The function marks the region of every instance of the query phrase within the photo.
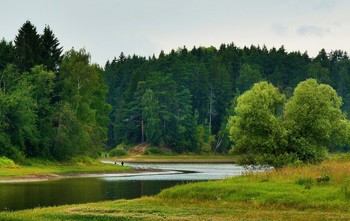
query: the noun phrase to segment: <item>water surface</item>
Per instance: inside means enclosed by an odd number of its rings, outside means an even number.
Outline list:
[[[165,170],[160,172],[150,172],[138,174],[107,174],[80,176],[72,178],[35,182],[7,183],[0,183],[0,210],[16,210],[57,205],[93,202],[108,200],[123,199],[132,199],[147,195],[155,195],[164,189],[175,185],[202,180],[214,180],[239,175],[244,171],[242,167],[236,166],[232,164],[207,164],[171,163],[167,164],[163,163],[137,163],[129,164],[125,164],[136,168]]]

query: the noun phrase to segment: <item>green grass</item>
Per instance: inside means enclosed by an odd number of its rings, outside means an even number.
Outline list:
[[[68,162],[58,162],[46,160],[32,159],[28,159],[21,165],[17,165],[10,167],[1,167],[0,172],[0,179],[11,179],[20,177],[35,176],[55,174],[59,175],[71,173],[91,173],[120,172],[129,171],[132,169],[129,167],[124,167],[119,165],[109,164],[104,164],[96,160],[89,158],[83,158],[85,159],[77,158],[73,159]]]
[[[248,173],[242,176],[217,181],[203,182],[177,186],[163,191],[155,197],[149,197],[133,200],[122,200],[76,205],[72,205],[39,209],[0,213],[0,220],[36,220],[40,221],[49,220],[350,220],[350,180],[349,176],[350,160],[348,156],[337,156],[319,165],[308,165],[297,167],[291,167],[278,170],[272,170],[261,173]]]

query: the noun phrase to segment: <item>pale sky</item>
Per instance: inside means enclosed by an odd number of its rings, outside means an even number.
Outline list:
[[[158,55],[161,50],[168,52],[173,49],[185,46],[189,49],[200,46],[212,46],[219,47],[221,43],[233,43],[237,46],[241,47],[253,45],[265,45],[269,48],[283,45],[288,52],[295,51],[307,52],[311,57],[316,56],[320,49],[325,48],[327,52],[338,49],[350,52],[350,1],[346,0],[29,0],[0,0],[0,38],[4,38],[9,41],[14,39],[19,29],[25,21],[29,20],[37,27],[37,31],[41,34],[45,25],[49,25],[65,50],[85,48],[91,55],[91,60],[103,66],[107,60],[111,60],[122,52],[127,55],[135,54],[145,56]]]

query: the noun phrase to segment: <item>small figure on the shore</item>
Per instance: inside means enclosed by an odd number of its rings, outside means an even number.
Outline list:
[[[122,160],[121,165],[124,166],[124,162]]]
[[[116,164],[116,162],[113,163]]]

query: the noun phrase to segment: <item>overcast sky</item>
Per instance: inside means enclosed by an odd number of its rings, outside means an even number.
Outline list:
[[[213,46],[217,47],[222,43],[233,43],[240,47],[254,45],[265,45],[269,48],[284,45],[287,51],[307,51],[310,56],[315,56],[322,47],[328,51],[340,49],[350,52],[350,1],[346,0],[54,0],[0,0],[0,38],[4,38],[9,41],[14,39],[19,29],[25,21],[29,20],[37,27],[37,31],[41,34],[45,25],[49,25],[65,50],[85,48],[91,55],[91,61],[104,65],[107,60],[119,56],[121,52],[146,56],[154,54],[158,55],[162,48],[165,52],[185,46],[190,49],[194,46]]]

